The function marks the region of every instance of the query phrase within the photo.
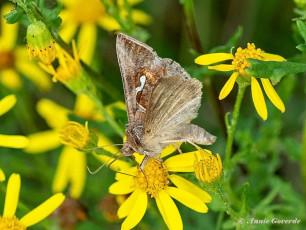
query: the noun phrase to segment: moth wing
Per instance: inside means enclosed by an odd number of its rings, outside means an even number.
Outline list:
[[[149,100],[151,97],[152,90],[159,79],[177,75],[181,76],[185,79],[189,79],[190,77],[188,73],[177,63],[170,59],[161,59],[151,47],[135,39],[124,34],[120,34],[117,36],[116,45],[117,55],[123,83],[129,123],[134,123],[137,119],[137,123],[142,123],[144,115],[147,112]],[[141,86],[142,83],[139,79],[144,76],[144,83],[142,88],[139,92],[135,92],[137,87]]]
[[[189,141],[200,144],[210,144],[214,142],[215,138],[203,129],[195,125],[189,124],[190,121],[196,117],[200,105],[202,93],[201,89],[203,84],[197,80],[192,78],[188,79],[185,79],[179,76],[174,76],[172,77],[160,79],[153,91],[150,100],[148,109],[144,123],[144,129],[143,140],[150,150],[150,143],[170,143],[184,141]]]
[[[143,67],[151,65],[150,63],[153,61],[156,55],[152,48],[130,37],[123,34],[118,34],[116,41],[116,48],[117,56],[123,83],[124,89],[125,98],[129,123],[135,121],[135,115],[137,107],[136,94],[136,82],[138,76],[142,74],[139,67]]]

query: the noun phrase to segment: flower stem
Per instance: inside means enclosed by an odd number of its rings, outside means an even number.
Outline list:
[[[183,7],[186,20],[186,26],[189,37],[192,47],[196,52],[200,53],[204,52],[202,50],[201,42],[197,31],[195,20],[195,14],[193,0],[184,0],[183,3]],[[208,97],[216,115],[216,117],[222,129],[224,136],[226,136],[226,130],[224,121],[223,116],[224,118],[224,113],[221,106],[217,93],[212,83],[211,78],[208,77],[204,79],[204,80],[207,90]]]
[[[242,84],[238,84],[239,87],[237,96],[234,108],[233,115],[231,119],[230,123],[226,122],[226,125],[228,137],[226,146],[225,163],[224,165],[225,173],[228,173],[228,171],[230,167],[230,161],[232,153],[232,149],[234,137],[234,135],[237,123],[239,116],[241,104],[247,85]]]

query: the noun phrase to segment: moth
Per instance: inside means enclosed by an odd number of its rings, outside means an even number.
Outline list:
[[[125,129],[126,141],[121,149],[122,154],[126,156],[132,156],[134,152],[145,155],[145,157],[141,165],[142,170],[149,158],[158,158],[162,150],[170,144],[174,144],[180,142],[188,142],[194,144],[211,145],[217,138],[198,126],[190,123],[190,121],[197,117],[197,113],[200,106],[202,93],[202,83],[196,79],[192,78],[177,62],[167,58],[160,58],[151,47],[135,39],[121,33],[117,35],[116,44],[116,51],[124,88],[125,100],[127,108],[128,122]]]

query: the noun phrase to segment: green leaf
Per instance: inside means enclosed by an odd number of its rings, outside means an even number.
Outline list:
[[[281,79],[283,77],[288,74],[295,74],[299,73],[304,72],[306,71],[306,64],[301,63],[289,62],[284,62],[266,61],[262,61],[255,59],[247,59],[250,64],[251,62],[251,66],[246,69],[246,73],[253,76],[257,78],[269,78],[272,82],[273,85],[277,84]]]
[[[24,13],[24,10],[20,7],[18,6],[16,7],[9,13],[5,15],[4,16],[4,17],[8,24],[13,24],[19,21],[19,20]]]
[[[18,5],[17,5],[11,12],[3,16],[8,24],[13,24],[18,22],[26,26],[28,26],[30,23],[23,9]]]
[[[306,42],[306,27],[305,23],[301,20],[298,19],[296,22],[297,23],[297,27],[301,35]]]

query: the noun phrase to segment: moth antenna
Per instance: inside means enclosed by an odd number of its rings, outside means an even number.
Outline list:
[[[113,159],[120,151],[120,150],[113,155],[115,156],[113,156],[108,160],[102,164],[99,168],[94,171],[91,171],[87,165],[87,167],[88,171],[93,175],[97,174],[109,161],[113,160]],[[117,159],[116,157],[115,161]]]
[[[89,167],[88,166],[87,164],[87,169],[90,173],[90,174],[94,175],[96,174],[106,165],[107,165],[109,169],[112,163],[113,164],[116,160],[120,159],[123,155],[122,153],[114,159],[115,156],[119,153],[120,153],[120,150],[114,154],[111,158],[102,164],[99,168],[94,171],[91,171]],[[134,177],[136,176],[126,173],[125,173],[118,171],[113,170],[114,172],[119,173],[121,174],[130,176]],[[108,162],[110,161],[111,161],[109,165]]]
[[[100,149],[111,146],[121,146],[124,144],[108,144],[110,145],[99,146],[91,148],[83,149],[79,149],[82,151],[90,151],[98,149]]]
[[[114,158],[108,166],[109,169],[110,167],[116,160],[120,159],[123,155],[122,153],[118,156],[115,158],[114,157],[121,151],[119,151],[115,154],[114,155],[112,158]]]

